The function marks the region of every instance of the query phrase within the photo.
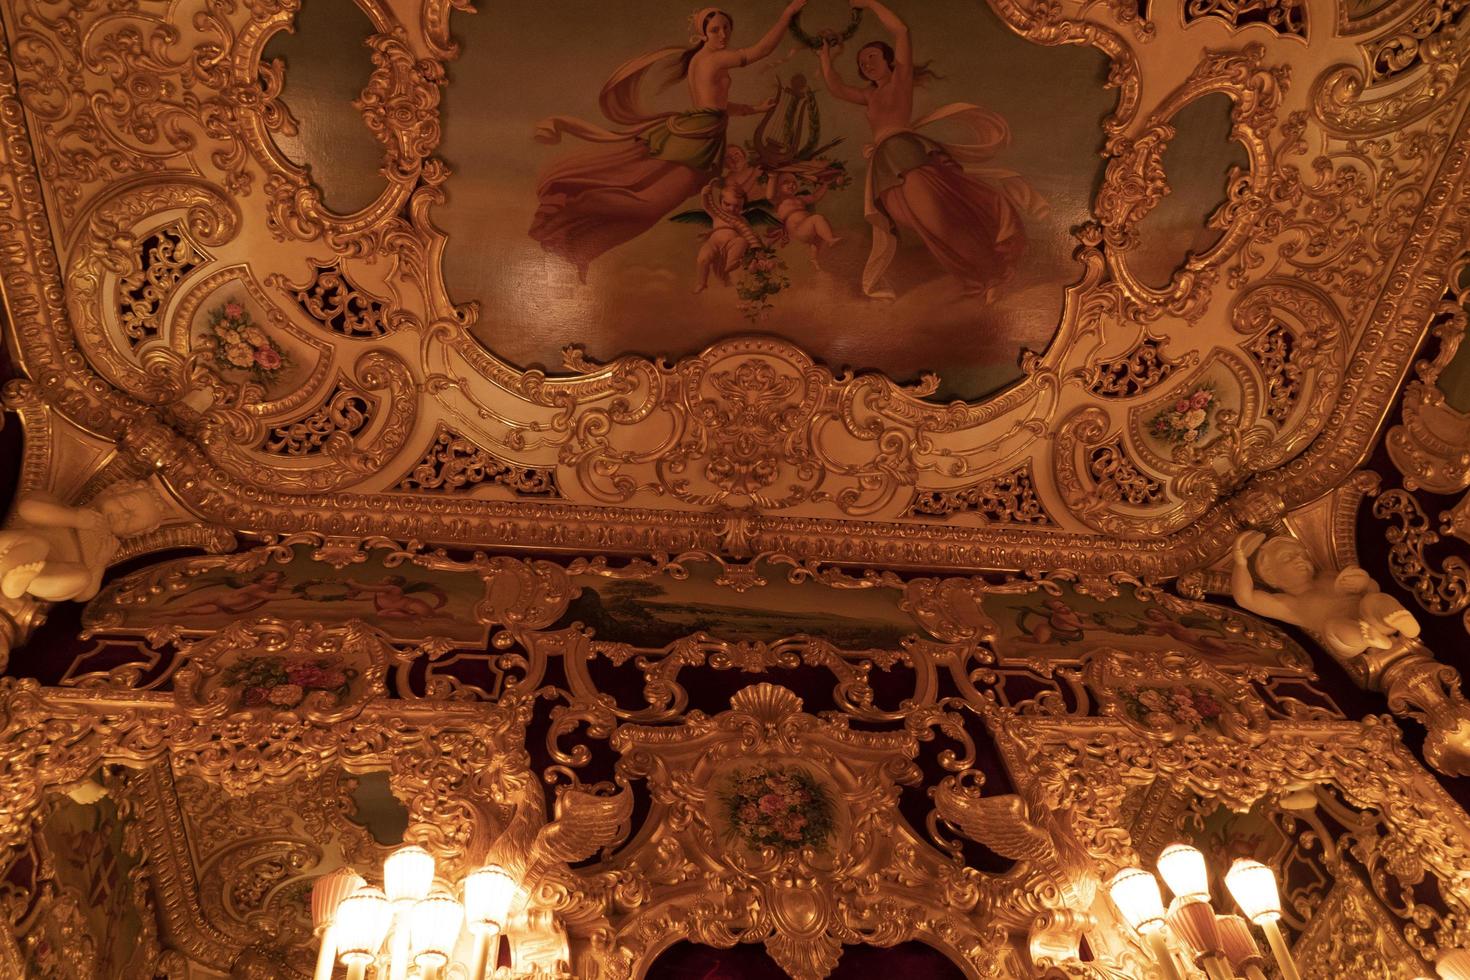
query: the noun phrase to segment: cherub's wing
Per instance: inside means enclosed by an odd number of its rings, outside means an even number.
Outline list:
[[[704,209],[694,209],[671,216],[668,220],[674,222],[697,225],[705,227],[713,227],[713,219]]]
[[[631,817],[634,800],[631,790],[624,788],[619,794],[609,796],[593,794],[584,790],[565,789],[556,802],[556,818],[538,832],[533,848],[535,858],[570,863],[581,861],[618,842],[626,835]]]
[[[744,211],[743,216],[752,227],[766,227],[781,228],[783,224],[775,214],[766,208],[757,204],[749,205]]]
[[[940,817],[957,828],[965,835],[1001,855],[1016,861],[1041,862],[1055,854],[1050,834],[1029,820],[1025,803],[1017,794],[985,796],[962,789],[953,782],[946,781],[934,790],[935,807]]]

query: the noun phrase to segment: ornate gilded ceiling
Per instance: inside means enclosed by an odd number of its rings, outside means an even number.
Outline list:
[[[699,247],[693,231],[671,221],[606,249],[580,284],[569,251],[502,222],[483,226],[463,244],[438,232],[455,205],[545,211],[561,155],[530,140],[541,84],[523,72],[518,91],[455,94],[475,51],[450,40],[459,24],[511,18],[499,44],[520,30],[566,43],[550,14],[454,13],[448,4],[369,5],[371,73],[354,106],[383,154],[374,200],[350,214],[331,210],[290,132],[347,108],[283,102],[292,67],[261,54],[296,17],[296,5],[67,7],[9,7],[6,291],[19,366],[33,380],[10,393],[16,406],[38,398],[77,456],[64,497],[105,463],[155,471],[199,523],[262,531],[391,536],[464,545],[650,552],[700,547],[916,566],[1022,568],[1048,563],[1172,576],[1217,555],[1239,522],[1227,502],[1254,488],[1280,496],[1289,510],[1327,491],[1366,452],[1429,320],[1464,238],[1463,39],[1456,5],[1385,4],[1363,15],[1350,6],[1191,4],[1163,15],[1126,4],[960,6],[980,41],[1006,28],[1035,45],[1086,48],[1066,82],[1094,76],[1107,108],[1077,164],[1077,125],[1056,130],[1052,169],[1025,174],[1046,149],[1036,114],[1089,105],[1087,94],[1036,87],[1030,101],[987,106],[1015,150],[991,147],[989,207],[1024,226],[1026,249],[1006,259],[946,266],[896,223],[919,285],[894,301],[866,298],[848,265],[806,280],[799,240],[784,260],[794,279],[747,328],[774,331],[691,346],[709,320],[693,295],[640,324],[598,263],[664,262],[663,249]],[[939,402],[932,379],[900,384],[872,371],[913,315],[946,320],[924,369],[941,374],[1020,362],[1016,381],[985,397]],[[842,223],[864,195],[861,121],[821,97],[851,181],[805,207],[831,213],[862,269],[879,225]],[[512,328],[511,307],[544,322],[570,294],[602,363],[570,350],[564,364],[517,362],[496,348],[537,356]],[[525,123],[494,166],[455,169],[434,155],[446,126],[495,134]],[[1177,213],[1157,228],[1174,271],[1155,286],[1133,266],[1173,188],[1183,186],[1208,225],[1192,234]],[[1228,99],[1230,144],[1180,157],[1204,171],[1169,172],[1180,113],[1223,119]],[[683,43],[682,16],[651,6],[631,50],[585,52],[606,75],[644,46]],[[784,42],[777,63],[734,90],[752,103],[779,78],[820,75],[816,57]],[[1008,173],[1053,198],[1044,221],[996,198]],[[1028,307],[1058,310],[1050,325],[1004,332],[1012,281]],[[984,98],[980,77],[962,67],[923,99]],[[501,295],[452,295],[444,268],[460,246],[460,280]],[[575,331],[541,328],[536,343],[576,342]],[[786,164],[817,185],[819,157]],[[799,349],[807,319],[826,360]],[[729,146],[756,122],[731,115]],[[1054,243],[1064,225],[1075,238],[1060,261]],[[986,296],[945,302],[966,281]],[[839,14],[814,1],[807,24]],[[667,263],[683,292],[695,274]]]
[[[448,876],[494,860],[520,882],[505,966],[594,978],[679,976],[709,950],[760,949],[761,964],[801,978],[933,970],[936,953],[964,977],[1153,978],[1159,973],[1100,885],[1185,838],[1218,863],[1255,856],[1281,876],[1287,935],[1316,976],[1422,977],[1441,953],[1470,946],[1470,820],[1451,798],[1470,769],[1470,710],[1452,665],[1470,619],[1470,355],[1461,352],[1470,295],[1470,7],[1461,0],[796,0],[743,0],[693,13],[667,0],[578,5],[440,0],[0,0],[0,273],[11,374],[3,404],[23,437],[0,559],[0,975],[32,978],[306,978],[312,971],[311,882],[343,864],[370,869],[403,840],[429,846]],[[741,815],[776,784],[798,804],[769,822]]]

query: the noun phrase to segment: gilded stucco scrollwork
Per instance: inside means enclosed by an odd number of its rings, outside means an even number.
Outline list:
[[[1470,256],[1465,256],[1450,272],[1445,293],[1431,334],[1436,345],[1434,356],[1415,363],[1415,378],[1406,384],[1402,397],[1402,421],[1390,428],[1385,440],[1391,460],[1405,476],[1404,486],[1411,491],[1421,488],[1437,494],[1454,494],[1470,487],[1470,449],[1465,448],[1470,432],[1470,414],[1455,410],[1436,383],[1461,346],[1470,316]]]
[[[1420,608],[1434,616],[1461,615],[1467,632],[1470,626],[1470,566],[1453,545],[1470,537],[1470,454],[1465,441],[1470,435],[1470,415],[1452,406],[1438,382],[1460,348],[1467,322],[1467,264],[1463,256],[1451,273],[1431,331],[1432,357],[1427,356],[1415,363],[1415,377],[1405,385],[1401,399],[1399,420],[1383,437],[1388,457],[1403,485],[1383,490],[1372,503],[1372,515],[1388,525],[1382,530],[1389,545],[1386,563],[1395,581],[1415,598]],[[1461,497],[1453,506],[1438,510],[1428,503],[1427,494]]]
[[[309,976],[312,947],[305,902],[308,881],[344,861],[370,867],[391,847],[367,832],[357,781],[382,778],[401,809],[406,838],[429,845],[450,872],[489,857],[516,869],[526,885],[513,916],[524,956],[567,960],[578,977],[635,977],[681,937],[716,947],[759,942],[793,977],[825,977],[846,945],[933,945],[973,976],[1144,977],[1141,954],[1124,940],[1098,883],[1133,855],[1138,793],[1165,784],[1198,804],[1246,811],[1284,785],[1326,785],[1378,823],[1355,818],[1353,859],[1375,869],[1373,900],[1416,957],[1452,941],[1465,886],[1436,872],[1470,857],[1470,825],[1381,720],[1346,721],[1311,691],[1310,670],[1290,642],[1261,623],[1121,577],[901,578],[890,572],[843,570],[772,554],[748,565],[697,553],[647,564],[583,558],[560,563],[402,551],[389,543],[316,538],[134,574],[104,602],[125,609],[180,592],[213,568],[244,575],[303,560],[319,595],[340,595],[332,579],[364,583],[375,566],[457,574],[482,585],[474,616],[489,628],[508,680],[497,689],[417,681],[401,668],[424,658],[433,677],[478,676],[471,663],[352,620],[340,626],[248,618],[197,639],[158,629],[147,638],[170,664],[145,685],[139,670],[81,671],[63,688],[3,678],[2,828],[18,844],[55,791],[79,785],[101,765],[121,765],[170,954],[219,970],[274,969],[277,976]],[[634,596],[696,580],[760,606],[768,588],[860,596],[866,608],[890,607],[913,624],[876,648],[842,634],[730,640],[719,623],[663,644],[621,641],[567,611],[587,589]],[[1430,912],[1408,904],[1400,887],[1444,893]],[[828,678],[799,696],[781,682],[801,673]],[[128,634],[121,619],[93,616],[96,633]],[[982,773],[981,759],[997,753],[1006,775]],[[773,791],[786,809],[761,817]],[[975,847],[1000,864],[975,866]],[[1331,902],[1301,914],[1337,915]]]
[[[179,281],[195,269],[205,258],[192,243],[177,222],[159,229],[141,241],[137,247],[135,272],[126,276],[119,282],[120,302],[119,321],[129,343],[135,346],[154,338],[161,332],[163,309]]]
[[[395,487],[400,490],[409,491],[437,490],[446,493],[468,491],[483,483],[504,485],[518,494],[558,496],[554,470],[512,465],[470,442],[447,427],[441,425],[423,456]]]
[[[1470,191],[1464,3],[1391,1],[1357,14],[1328,1],[1159,3],[993,0],[988,7],[1023,41],[1097,52],[1117,101],[1098,129],[1099,167],[1051,343],[1019,354],[1019,378],[987,398],[943,400],[934,374],[907,381],[821,359],[765,333],[594,361],[572,346],[558,370],[510,363],[471,296],[451,301],[439,224],[456,185],[439,153],[462,19],[502,17],[455,0],[368,1],[367,82],[351,106],[383,154],[368,204],[340,214],[276,139],[298,125],[280,96],[289,69],[262,53],[298,16],[296,0],[235,4],[185,0],[166,9],[0,2],[0,275],[7,346],[22,378],[5,391],[25,435],[19,495],[79,513],[147,477],[161,502],[157,527],[117,539],[114,562],[187,547],[215,552],[144,566],[111,583],[83,615],[88,647],[50,683],[0,677],[0,841],[13,849],[0,973],[52,946],[74,980],[91,968],[84,904],[57,888],[34,828],[95,777],[126,822],[130,901],[159,929],[138,943],[149,970],[302,978],[311,972],[308,882],[343,862],[371,866],[388,848],[359,822],[363,780],[452,874],[494,856],[523,874],[515,955],[591,978],[636,977],[680,938],[718,947],[757,942],[794,977],[826,977],[847,945],[929,944],[976,977],[1145,977],[1145,961],[1097,886],[1109,873],[1222,810],[1266,816],[1307,883],[1290,891],[1293,938],[1341,969],[1419,977],[1439,950],[1470,943],[1466,886],[1470,824],[1381,719],[1343,719],[1292,639],[1250,616],[1177,596],[1219,591],[1236,535],[1253,526],[1296,535],[1332,570],[1350,566],[1360,467],[1411,369],[1386,445],[1405,482],[1378,495],[1373,510],[1391,524],[1391,573],[1433,615],[1466,610],[1465,568],[1432,548],[1470,535],[1470,504],[1433,514],[1414,494],[1466,490],[1465,421],[1436,386],[1463,334]],[[1155,283],[1134,269],[1162,205],[1190,176],[1172,170],[1180,113],[1221,95],[1246,164],[1221,175],[1200,239]],[[1465,768],[1467,711],[1458,678],[1401,632],[1348,668],[1429,732],[1424,757],[1446,772]],[[726,602],[798,588],[820,608],[856,594],[884,627],[734,630],[699,613],[659,633],[638,597],[687,581]],[[21,644],[46,614],[44,602],[0,600],[0,652]],[[147,616],[211,586],[189,615]],[[254,588],[224,625],[219,594]],[[605,557],[516,560],[505,551]]]
[[[1186,22],[1206,17],[1218,18],[1238,29],[1254,25],[1261,25],[1282,35],[1294,35],[1305,39],[1307,35],[1307,5],[1301,0],[1187,0],[1182,13]]]
[[[377,471],[393,458],[413,430],[417,408],[411,369],[393,353],[370,351],[357,358],[346,381],[352,386],[344,391],[341,380],[327,392],[325,401],[307,415],[270,426],[253,411],[222,407],[209,411],[201,420],[201,439],[208,454],[223,469],[250,484],[277,487],[305,493],[333,490]],[[366,406],[364,396],[373,398],[376,410],[371,420],[347,398]],[[293,445],[314,448],[309,452],[290,450]]]
[[[1177,574],[1219,554],[1235,526],[1217,502],[1285,463],[1303,502],[1339,480],[1343,461],[1359,453],[1426,323],[1424,297],[1465,232],[1464,139],[1455,126],[1459,89],[1436,82],[1410,108],[1376,114],[1376,139],[1358,148],[1360,125],[1343,116],[1379,99],[1332,76],[1294,77],[1304,25],[1333,23],[1297,5],[1197,5],[1183,22],[1102,5],[1063,5],[1044,17],[1023,4],[995,3],[996,13],[1038,44],[1088,43],[1110,57],[1118,107],[1104,123],[1107,156],[1054,343],[1024,357],[1025,379],[989,400],[937,404],[932,379],[905,388],[879,375],[823,366],[785,340],[731,339],[675,362],[622,357],[601,365],[573,356],[563,376],[511,366],[467,334],[476,306],[450,303],[441,270],[448,242],[432,223],[450,175],[436,157],[451,44],[446,4],[371,9],[370,77],[355,105],[385,154],[381,194],[350,216],[327,209],[307,169],[288,161],[271,137],[296,124],[279,97],[282,67],[259,61],[266,42],[296,16],[291,4],[105,19],[86,4],[9,35],[5,218],[16,246],[5,254],[13,347],[40,394],[77,425],[117,443],[136,465],[161,468],[185,509],[266,532],[393,533],[425,540],[663,550],[718,544],[723,511],[745,512],[754,550],[818,552],[833,538],[849,560],[1020,568],[1059,550],[1153,575]],[[1244,365],[1265,415],[1240,418],[1231,457],[1190,464],[1231,473],[1171,472],[1163,447],[1125,446],[1151,498],[1144,521],[1124,495],[1089,490],[1088,461],[1063,459],[1051,437],[1080,412],[1103,411],[1117,436],[1134,400],[1225,357]],[[1129,255],[1171,182],[1165,155],[1180,110],[1214,93],[1231,99],[1232,136],[1249,163],[1221,186],[1212,245],[1182,258],[1168,287],[1148,287],[1130,271]],[[566,509],[548,508],[524,483],[447,502],[435,480],[404,483],[442,427],[508,469],[555,487]],[[237,378],[202,359],[208,312],[229,301],[243,304],[304,383]],[[258,453],[272,431],[303,422],[343,377],[382,400],[372,421],[322,445],[342,451],[323,469],[295,453]],[[1029,466],[1038,520],[1000,521],[964,501]],[[1452,11],[1437,20],[1404,84],[1455,64],[1449,42],[1464,19]],[[1349,37],[1308,29],[1308,41],[1342,62],[1366,39],[1385,45],[1405,24],[1386,15]],[[301,496],[340,493],[330,518]],[[1228,50],[1212,46],[1229,20],[1243,42]],[[100,97],[103,90],[168,93],[157,100]],[[1267,324],[1256,311],[1275,305],[1285,319]],[[372,339],[371,361],[354,345]]]
[[[1131,349],[1119,357],[1097,360],[1083,369],[1082,376],[1084,382],[1093,394],[1105,397],[1131,397],[1145,393],[1166,380],[1176,370],[1194,365],[1198,355],[1192,352],[1180,361],[1170,359],[1164,353],[1165,342],[1146,335]]]
[[[1368,47],[1372,82],[1380,82],[1408,73],[1424,64],[1444,58],[1443,50],[1454,42],[1457,27],[1461,24],[1467,5],[1461,0],[1434,0],[1402,22],[1385,37],[1378,39]]]
[[[1127,825],[1124,814],[1142,790],[1158,782],[1197,798],[1205,805],[1245,814],[1284,783],[1328,784],[1351,805],[1343,813],[1366,810],[1381,817],[1369,816],[1354,858],[1368,867],[1358,871],[1339,864],[1345,887],[1353,887],[1348,875],[1365,875],[1383,902],[1396,908],[1392,928],[1402,939],[1384,936],[1376,955],[1389,948],[1400,951],[1392,966],[1422,972],[1440,949],[1458,945],[1466,895],[1454,875],[1432,879],[1427,869],[1457,867],[1463,860],[1463,816],[1434,781],[1421,771],[1390,728],[1371,718],[1360,724],[1327,721],[1272,723],[1273,736],[1248,752],[1225,747],[1242,744],[1229,735],[1155,736],[1148,745],[1117,738],[1104,727],[1085,719],[1020,721],[1019,716],[1008,726],[1017,738],[1003,742],[1009,752],[1030,759],[1044,788],[1081,814],[1085,840],[1105,869],[1137,861],[1128,832],[1102,833],[1107,828]],[[1437,912],[1413,897],[1415,887],[1435,889]],[[1423,859],[1399,864],[1395,857],[1412,853],[1424,847]],[[1331,905],[1315,910],[1331,924]],[[1343,945],[1342,954],[1349,955],[1359,947]],[[1323,824],[1309,821],[1307,828],[1314,830]],[[1307,847],[1323,846],[1309,837]]]
[[[367,340],[379,338],[390,332],[396,325],[389,322],[387,301],[357,287],[341,267],[340,260],[328,265],[315,264],[310,280],[301,284],[288,282],[278,273],[273,273],[266,282],[283,290],[298,304],[306,314],[327,330],[348,338]]]
[[[1300,825],[1304,860],[1321,850],[1334,897],[1292,910],[1309,927],[1302,943],[1336,924],[1339,936],[1358,937],[1359,909],[1372,909],[1381,929],[1332,953],[1413,971],[1458,938],[1467,897],[1459,877],[1440,873],[1470,858],[1470,825],[1382,721],[1349,722],[1329,711],[1262,699],[1256,671],[1213,667],[1199,657],[1112,651],[1057,674],[1068,697],[1031,694],[1009,704],[990,677],[953,658],[948,666],[984,688],[950,699],[923,692],[888,730],[854,727],[848,719],[872,714],[859,698],[845,712],[812,714],[795,694],[773,683],[748,681],[718,713],[676,709],[642,721],[606,719],[606,704],[573,695],[551,717],[569,779],[549,806],[523,773],[524,702],[375,701],[313,734],[291,710],[265,708],[277,741],[301,738],[326,756],[322,765],[253,773],[196,762],[202,735],[213,753],[252,753],[261,731],[228,716],[200,727],[198,687],[167,696],[106,686],[64,690],[5,680],[7,792],[4,812],[12,818],[27,806],[27,790],[79,785],[100,761],[143,767],[125,779],[172,954],[223,969],[254,957],[284,976],[307,976],[312,958],[303,887],[342,858],[369,866],[386,852],[353,817],[351,772],[385,771],[409,815],[410,836],[450,827],[450,836],[420,838],[453,862],[456,842],[524,870],[529,900],[563,924],[536,941],[589,977],[632,976],[681,935],[716,946],[762,941],[794,977],[822,977],[845,941],[884,945],[915,937],[938,947],[976,976],[1145,976],[1096,883],[1150,841],[1188,832],[1188,822],[1137,837],[1137,793],[1168,784],[1206,814],[1214,804],[1243,813],[1290,786],[1318,786],[1319,805],[1353,836],[1341,840],[1297,800],[1282,819]],[[824,836],[799,849],[771,846],[740,822],[739,781],[774,779],[824,792]],[[544,631],[566,600],[552,570],[511,562],[484,568],[498,581],[487,617]],[[1016,593],[955,578],[907,589],[939,634],[995,642],[996,624],[974,619],[975,599]],[[617,789],[576,780],[591,758],[574,750],[584,737],[607,740],[617,753]],[[904,787],[938,779],[931,826],[912,826],[896,806]],[[992,790],[970,765],[989,738],[999,746],[1016,791]],[[965,867],[954,832],[1015,863],[1000,874]],[[884,579],[813,571],[821,588],[893,588]],[[938,775],[919,753],[935,737],[958,744]],[[265,643],[240,649],[270,654],[272,637],[304,636],[301,627],[259,625]],[[630,784],[647,783],[653,806],[635,822]],[[555,651],[517,636],[537,660]],[[574,564],[571,570],[617,570],[599,561]],[[772,864],[802,871],[797,877],[768,874]],[[1371,896],[1357,884],[1356,867],[1366,868]],[[1350,910],[1334,896],[1357,887]],[[1084,939],[1093,953],[1085,965],[1076,955]],[[41,922],[66,921],[50,907]],[[177,711],[181,696],[197,720]],[[208,658],[229,655],[211,643]]]
[[[259,448],[268,453],[299,456],[321,454],[333,436],[340,434],[340,438],[351,438],[366,427],[376,410],[376,400],[362,390],[339,382],[318,408],[296,420],[274,427],[267,435]]]
[[[1404,489],[1383,491],[1373,503],[1373,515],[1394,522],[1385,532],[1389,545],[1389,567],[1396,580],[1411,592],[1424,610],[1433,615],[1453,615],[1470,606],[1470,566],[1462,556],[1452,554],[1439,564],[1426,556],[1426,551],[1440,542],[1441,536],[1415,497]]]
[[[1382,976],[1387,980],[1415,980],[1421,967],[1414,952],[1396,932],[1393,921],[1354,876],[1340,882],[1313,919],[1313,926],[1302,939],[1298,949],[1302,961],[1318,964],[1332,975]],[[1339,923],[1340,927],[1334,930],[1333,923]]]

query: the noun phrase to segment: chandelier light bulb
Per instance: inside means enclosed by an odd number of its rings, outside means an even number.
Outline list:
[[[509,872],[497,865],[487,865],[469,874],[464,881],[464,911],[470,929],[497,932],[502,931],[517,890],[516,881]]]
[[[342,961],[350,966],[370,963],[376,956],[392,923],[392,908],[383,891],[365,886],[343,900],[338,907],[333,926],[339,955]]]
[[[1108,891],[1111,899],[1130,926],[1141,934],[1155,931],[1163,927],[1165,913],[1158,881],[1153,874],[1140,868],[1125,868],[1113,876],[1108,885]]]
[[[1266,866],[1254,860],[1242,858],[1235,861],[1225,876],[1226,886],[1246,917],[1258,925],[1277,921],[1281,916],[1280,898],[1274,873]]]
[[[1209,902],[1208,871],[1204,855],[1196,848],[1187,844],[1177,843],[1165,848],[1158,857],[1157,868],[1176,898]]]
[[[435,863],[433,857],[427,850],[416,845],[406,845],[394,851],[384,862],[384,890],[389,900],[395,904],[419,901],[428,895],[434,881]]]
[[[463,920],[463,909],[460,903],[451,896],[442,892],[432,894],[417,902],[410,911],[409,926],[414,960],[421,965],[443,966],[452,955],[460,933]]]
[[[1435,964],[1441,980],[1470,980],[1470,951],[1463,949],[1452,949],[1441,954]]]

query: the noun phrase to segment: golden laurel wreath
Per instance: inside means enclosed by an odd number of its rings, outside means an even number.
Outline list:
[[[824,30],[813,36],[805,32],[801,25],[801,11],[792,16],[789,28],[796,39],[812,49],[819,49],[828,42],[838,47],[855,36],[862,22],[863,10],[859,8],[852,8],[849,23],[841,33],[833,30]]]

